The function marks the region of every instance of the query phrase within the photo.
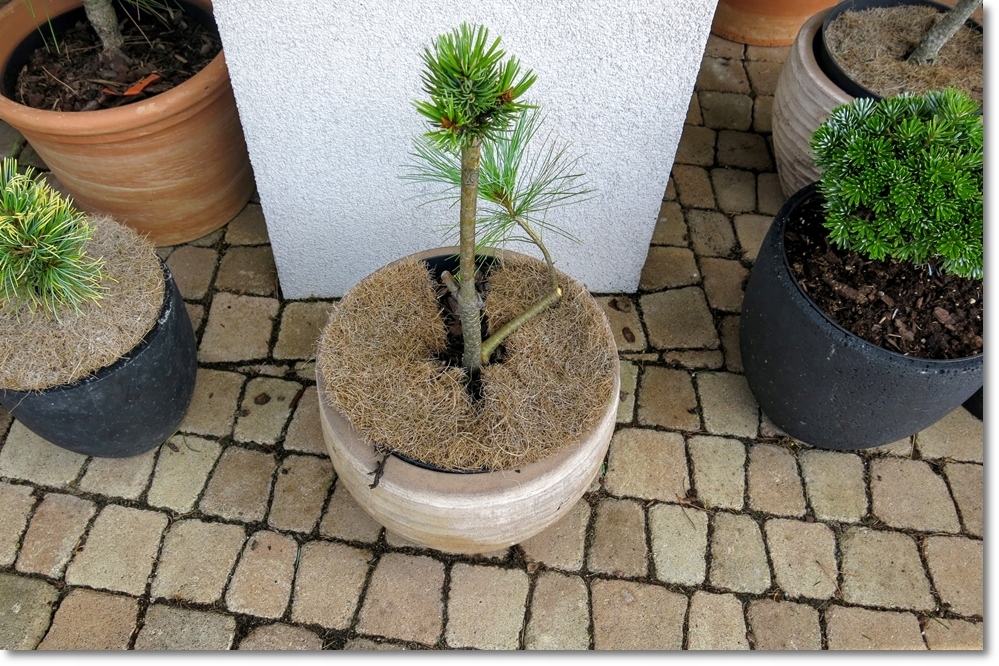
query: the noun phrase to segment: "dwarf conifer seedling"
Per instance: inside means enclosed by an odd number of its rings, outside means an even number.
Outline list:
[[[983,125],[976,101],[954,89],[917,96],[907,95],[876,101],[862,98],[837,108],[812,137],[811,146],[822,174],[818,188],[825,198],[826,223],[830,239],[836,246],[853,250],[878,261],[890,257],[918,265],[931,264],[947,272],[967,278],[982,278],[983,269]]]

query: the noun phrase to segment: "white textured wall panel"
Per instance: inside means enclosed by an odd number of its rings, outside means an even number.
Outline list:
[[[588,0],[581,2],[543,2],[539,0],[398,1],[214,0],[215,11],[285,297],[340,296],[357,280],[397,257],[445,243],[441,227],[456,220],[457,210],[441,205],[418,207],[412,198],[421,188],[399,178],[413,139],[425,126],[410,101],[420,96],[421,52],[435,36],[465,21],[485,24],[522,63],[539,75],[527,98],[540,103],[548,118],[547,127],[585,156],[582,163],[597,196],[586,202],[553,212],[548,218],[583,240],[581,245],[555,237],[546,238],[559,267],[597,292],[636,290],[710,26],[716,0]]]

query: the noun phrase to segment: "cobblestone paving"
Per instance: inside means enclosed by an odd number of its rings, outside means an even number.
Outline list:
[[[760,412],[744,380],[738,346],[738,313],[747,273],[772,216],[783,201],[773,168],[769,131],[773,86],[786,50],[747,47],[711,37],[638,293],[597,295],[615,330],[622,366],[622,401],[604,475],[561,522],[522,544],[478,557],[454,556],[416,546],[370,520],[338,483],[321,440],[314,385],[313,343],[332,301],[281,299],[260,205],[254,201],[224,229],[184,246],[159,250],[176,275],[198,333],[200,366],[193,405],[179,433],[156,451],[126,461],[89,459],[54,448],[0,412],[0,647],[7,649],[766,649],[981,649],[983,645],[983,425],[961,409],[910,440],[856,453],[820,451],[783,436]],[[0,138],[17,137],[0,123]],[[26,160],[43,166],[27,147]]]

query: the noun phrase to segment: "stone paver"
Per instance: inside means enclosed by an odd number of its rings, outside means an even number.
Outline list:
[[[772,132],[773,96],[757,96],[753,102],[753,130],[759,133],[768,133]]]
[[[770,587],[771,577],[761,532],[758,524],[750,516],[716,512],[713,517],[713,530],[710,543],[711,563],[709,574],[709,581],[713,586],[735,592],[760,593]]]
[[[718,135],[717,144],[717,161],[720,166],[725,166],[756,171],[773,171],[773,164],[766,141],[761,135],[748,132],[739,132],[731,130],[721,130]]]
[[[544,564],[546,567],[568,571],[580,571],[584,561],[584,550],[587,527],[589,523],[591,511],[590,505],[582,500],[575,504],[569,512],[555,523],[538,534],[519,544],[525,555],[526,561]]]
[[[704,581],[706,573],[706,559],[708,536],[708,513],[691,507],[661,504],[649,508],[649,530],[651,534],[652,552],[657,578],[667,583],[686,585],[699,585]]]
[[[758,407],[744,376],[732,373],[700,372],[696,374],[696,383],[701,402],[705,428],[710,434],[727,435],[739,437],[756,437],[758,428]]]
[[[305,628],[278,623],[253,628],[240,643],[238,650],[321,650],[323,646],[323,640],[311,630]]]
[[[949,458],[958,461],[983,463],[984,441],[983,423],[961,407],[959,407],[936,423],[916,435],[916,443],[921,455],[925,459]]]
[[[59,593],[56,587],[40,579],[22,577],[0,572],[0,650],[30,650],[35,648],[49,628],[53,605],[55,604]]]
[[[817,450],[810,450],[802,453],[798,458],[803,476],[809,503],[816,517],[822,520],[828,520],[851,523],[860,521],[867,514],[867,498],[864,479],[864,466],[861,457],[852,453]]]
[[[733,222],[737,239],[745,259],[749,261],[755,261],[759,250],[768,231],[773,221],[771,216],[745,214],[735,216]],[[761,207],[763,206],[762,193],[761,195]]]
[[[984,561],[983,542],[962,537],[932,536],[925,541],[925,555],[933,583],[943,603],[956,613],[965,616],[983,616],[984,576]]]
[[[728,371],[739,373],[744,372],[739,339],[740,315],[721,317],[718,325],[722,349],[724,353],[725,367]]]
[[[446,640],[450,647],[467,647],[491,650],[509,650],[518,648],[519,634],[525,613],[528,588],[528,577],[523,571],[463,564],[457,564],[452,568],[449,595]]]
[[[202,300],[206,294],[213,278],[218,260],[218,254],[215,250],[187,245],[179,248],[172,252],[166,262],[183,297],[190,300]]]
[[[227,650],[231,647],[236,627],[235,618],[217,613],[155,604],[147,609],[144,625],[136,637],[135,650]]]
[[[244,528],[236,525],[206,522],[194,519],[175,521],[170,527],[165,537],[155,576],[151,588],[151,597],[187,601],[204,604],[212,604],[221,599],[224,588],[245,541],[246,535]]]
[[[635,417],[636,400],[639,366],[632,362],[620,360],[620,384],[618,409],[616,423],[631,423]]]
[[[586,650],[589,646],[589,612],[587,587],[581,578],[554,572],[545,572],[538,576],[532,596],[530,618],[525,631],[525,650]]]
[[[285,436],[283,448],[287,450],[328,455],[326,445],[323,437],[319,415],[318,394],[314,385],[306,388],[300,399]]]
[[[683,625],[688,603],[687,597],[661,587],[634,582],[598,579],[591,582],[594,648],[598,650],[680,650],[683,640]]]
[[[251,536],[244,547],[225,596],[225,603],[229,610],[274,619],[281,617],[284,613],[289,601],[298,553],[298,545],[291,538],[269,531],[260,531]]]
[[[735,246],[735,237],[728,217],[716,211],[701,211],[693,210],[688,212],[687,217],[691,238],[692,247],[698,256],[727,256],[732,252]]]
[[[635,428],[626,428],[618,431],[612,439],[605,483],[606,490],[612,495],[673,502],[685,495],[690,486],[688,477],[683,436],[678,434]]]
[[[288,418],[295,398],[303,388],[301,384],[275,378],[259,377],[250,380],[247,384],[233,434],[234,440],[242,442],[255,442],[261,444],[273,444],[277,442]]]
[[[754,92],[758,96],[773,96],[779,75],[783,65],[781,62],[757,61],[745,63],[745,68]]]
[[[179,513],[186,513],[192,510],[221,451],[220,445],[213,441],[189,435],[174,435],[161,449],[147,497],[149,505],[168,508]]]
[[[934,603],[927,579],[920,560],[916,542],[909,536],[898,532],[877,531],[866,528],[848,528],[840,538],[842,580],[841,589],[844,600],[850,604],[914,610],[932,610]]]
[[[871,481],[872,513],[888,525],[899,528],[935,532],[958,532],[960,527],[956,511],[944,480],[933,471],[926,462],[896,458],[886,458],[871,462]]]
[[[932,650],[984,650],[984,624],[980,622],[968,622],[963,620],[930,618],[925,627],[924,634],[928,648]]]
[[[705,50],[705,56],[723,58],[735,58],[742,59],[746,45],[728,40],[713,34],[709,34]]]
[[[686,286],[698,283],[702,279],[695,262],[694,254],[688,248],[651,246],[642,271],[639,288],[645,291],[657,291],[667,288]]]
[[[705,506],[741,510],[744,504],[746,451],[743,443],[734,439],[710,436],[694,436],[688,442],[688,451],[692,463],[696,496]]]
[[[772,223],[772,216],[777,214],[787,199],[782,191],[777,174],[771,173],[760,173],[757,178],[757,191],[758,211],[764,219]],[[765,234],[765,229],[764,234],[760,236],[761,240]]]
[[[687,112],[684,122],[693,125],[703,125],[703,118],[701,114],[700,105],[698,99],[698,93],[694,92],[691,96]]]
[[[730,129],[744,131],[750,129],[752,122],[753,99],[746,95],[721,92],[705,91],[698,94],[698,99],[704,125],[716,129]]]
[[[257,247],[235,247],[228,250],[221,261],[215,283],[215,289],[265,296],[271,296],[276,292],[277,272],[270,246],[259,246]]]
[[[750,507],[756,510],[775,515],[792,516],[802,516],[805,512],[805,503],[801,480],[798,473],[795,456],[784,447],[767,444],[757,444],[750,449],[748,472],[749,496]]]
[[[724,356],[722,350],[680,350],[676,351],[668,351],[663,354],[662,359],[665,363],[672,365],[679,365],[685,368],[692,369],[719,369],[723,367],[724,363]]]
[[[686,287],[643,296],[640,300],[648,331],[650,344],[657,349],[716,348],[720,345],[704,293],[699,287]]]
[[[137,622],[138,600],[131,597],[85,589],[73,589],[62,601],[52,620],[51,627],[36,649],[43,650],[120,650],[126,649]]]
[[[378,641],[366,638],[355,638],[348,641],[344,646],[344,650],[384,651],[410,650],[406,646],[386,641]]]
[[[168,520],[164,513],[109,504],[97,515],[83,545],[78,551],[66,570],[65,581],[71,585],[80,585],[137,595],[143,594],[159,550],[161,539]]]
[[[714,161],[714,147],[717,133],[713,129],[691,125],[686,125],[678,145],[674,164],[681,164],[705,166],[710,166]],[[681,200],[683,200],[683,188],[681,184]]]
[[[718,258],[704,257],[700,262],[703,279],[704,290],[710,305],[713,309],[731,312],[739,312],[742,304],[744,286],[750,273],[738,261]]]
[[[826,525],[786,519],[771,519],[766,522],[764,531],[777,585],[791,599],[805,598],[820,599],[829,599],[837,592],[836,543],[834,532]]]
[[[206,328],[199,348],[198,357],[201,362],[235,362],[263,358],[267,356],[272,327],[279,308],[277,299],[252,296],[240,296],[220,291],[213,299]]]
[[[926,648],[922,640],[918,619],[912,613],[877,611],[860,608],[832,606],[824,611],[828,644],[829,650],[922,650]]]
[[[746,45],[746,60],[752,60],[774,62],[784,62],[790,50],[790,46],[769,47],[752,45]]]
[[[41,574],[53,578],[60,578],[96,509],[92,501],[65,494],[50,493],[45,496],[33,515],[17,559],[16,568],[20,572]]]
[[[278,338],[272,356],[279,359],[302,359],[313,358],[315,353],[315,345],[321,331],[328,319],[331,306],[329,302],[318,301],[314,302],[295,302],[287,304],[282,313]]]
[[[200,238],[189,242],[189,245],[200,247],[213,247],[217,245],[219,240],[222,238],[223,231],[219,229]]]
[[[970,534],[979,537],[983,535],[984,521],[984,469],[982,465],[961,463],[949,463],[944,466],[944,473],[959,510],[964,528]]]
[[[685,430],[697,430],[701,426],[697,413],[697,400],[689,371],[651,366],[645,368],[640,380],[638,396],[638,422],[643,425]]]
[[[313,541],[302,546],[297,574],[295,579],[291,619],[295,623],[318,625],[331,629],[345,629],[349,627],[365,581],[372,556],[371,552],[336,543]]]
[[[664,201],[661,206],[651,241],[653,245],[687,246],[687,228],[681,205],[674,201]]]
[[[0,481],[0,566],[6,566],[12,564],[15,560],[22,535],[28,522],[28,517],[37,500],[32,496],[33,487],[24,485],[14,485]]]
[[[158,451],[154,449],[143,454],[124,458],[92,458],[84,475],[79,484],[80,490],[109,497],[115,497],[133,500],[138,499],[149,483]]]
[[[320,518],[323,506],[334,477],[332,463],[327,459],[295,455],[285,459],[279,467],[274,489],[271,507],[268,517],[268,524],[275,529],[310,533]]]
[[[821,631],[818,611],[811,606],[787,601],[780,602],[765,598],[749,601],[747,615],[748,624],[754,640],[754,650],[821,650]]]
[[[225,242],[231,245],[258,245],[268,243],[269,239],[267,232],[266,222],[260,204],[250,203],[226,226]]]
[[[627,297],[600,297],[596,299],[601,307],[609,322],[619,351],[640,351],[645,349],[646,344],[645,337],[637,309],[633,300]],[[650,248],[650,257],[653,250],[679,250],[679,248]]]
[[[266,516],[268,502],[275,465],[275,461],[272,455],[235,446],[231,446],[224,451],[208,484],[199,505],[201,511],[227,519],[247,522],[261,520]]]
[[[715,594],[698,589],[693,595],[690,602],[688,639],[687,650],[728,650],[749,649],[742,606],[738,598],[730,594]]]
[[[719,208],[726,213],[740,213],[751,212],[756,209],[756,175],[751,172],[732,169],[715,169],[710,173]]]
[[[26,428],[21,422],[15,420],[7,435],[6,442],[0,452],[0,477],[23,480],[42,486],[64,487],[76,479],[87,457],[64,449],[45,440]]]
[[[738,93],[750,93],[750,86],[746,72],[742,62],[736,59],[707,57],[702,62],[696,82],[696,89],[700,91],[714,91]]]
[[[587,566],[589,570],[625,577],[645,577],[647,573],[647,552],[645,534],[645,518],[641,503],[629,500],[605,499],[597,506],[594,527],[593,542],[588,552]]]
[[[678,163],[673,167],[673,175],[681,204],[685,207],[700,208],[705,208],[709,209],[715,207],[715,201],[708,173],[703,167]],[[690,221],[690,211],[687,215],[688,225]]]
[[[376,635],[421,643],[425,645],[435,645],[443,630],[443,601],[444,567],[441,562],[424,556],[415,556],[398,553],[388,553],[380,559],[370,580],[356,627],[359,633]]]
[[[341,483],[337,483],[335,487],[326,512],[319,526],[319,533],[323,536],[345,540],[372,543],[377,540],[383,527],[370,517],[368,513],[357,504],[348,491]]]
[[[246,377],[240,374],[203,368],[199,368],[196,378],[195,389],[190,407],[179,429],[182,432],[221,437],[230,434],[233,425],[240,392]]]

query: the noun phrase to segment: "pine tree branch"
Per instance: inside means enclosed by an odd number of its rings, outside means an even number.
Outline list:
[[[977,8],[982,4],[982,0],[960,0],[957,4],[947,12],[943,16],[927,33],[920,44],[908,57],[907,61],[914,64],[924,66],[933,64],[943,46],[960,28]]]

